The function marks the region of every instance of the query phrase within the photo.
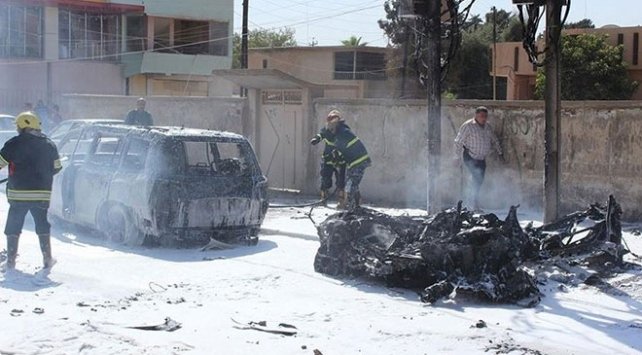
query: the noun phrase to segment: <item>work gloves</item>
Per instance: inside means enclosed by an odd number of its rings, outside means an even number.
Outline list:
[[[312,145],[316,145],[322,141],[321,137],[317,135],[318,136],[316,136],[310,140],[310,144]]]

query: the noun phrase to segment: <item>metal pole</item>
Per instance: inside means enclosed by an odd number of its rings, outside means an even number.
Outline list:
[[[427,30],[426,61],[428,78],[427,79],[427,112],[428,124],[427,128],[428,148],[427,209],[429,213],[435,213],[441,208],[440,197],[437,190],[436,183],[439,176],[440,168],[441,138],[441,10],[441,1],[427,1]]]
[[[243,0],[242,6],[243,6],[242,34],[241,41],[241,69],[248,69],[248,47],[249,49],[248,40],[248,32],[249,0]],[[247,97],[247,91],[244,87],[240,87],[240,92],[241,96]]]
[[[493,64],[493,100],[497,100],[497,87],[496,83],[497,73],[497,27],[496,23],[497,17],[496,18],[497,10],[494,5],[492,8],[493,14],[493,56],[492,60]]]
[[[249,0],[243,0],[243,14],[242,27],[241,50],[241,68],[246,69],[248,68],[248,24]]]
[[[561,88],[560,78],[561,36],[560,28],[561,24],[562,1],[556,0],[547,0],[546,9],[547,14],[546,37],[548,49],[545,69],[546,78],[545,89],[545,159],[544,194],[544,205],[545,209],[544,218],[546,223],[551,222],[559,217],[561,158],[560,150],[561,132],[561,100],[560,96]]]

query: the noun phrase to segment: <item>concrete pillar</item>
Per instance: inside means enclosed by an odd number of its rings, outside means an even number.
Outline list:
[[[44,59],[49,61],[58,60],[59,58],[59,16],[57,7],[44,7]]]
[[[146,50],[150,51],[153,50],[154,46],[154,41],[155,29],[154,22],[155,18],[151,16],[147,16],[147,46]]]

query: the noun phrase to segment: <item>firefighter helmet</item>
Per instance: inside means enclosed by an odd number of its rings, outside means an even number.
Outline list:
[[[30,128],[36,130],[41,130],[41,124],[40,120],[36,114],[32,112],[28,111],[29,112],[23,112],[18,115],[15,122],[18,129],[23,129]]]

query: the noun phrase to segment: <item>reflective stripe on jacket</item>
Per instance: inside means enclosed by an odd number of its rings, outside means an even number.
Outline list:
[[[364,163],[370,163],[371,161],[366,148],[362,141],[355,135],[345,123],[340,122],[337,127],[335,144],[336,148],[344,157],[348,168],[352,168]]]

